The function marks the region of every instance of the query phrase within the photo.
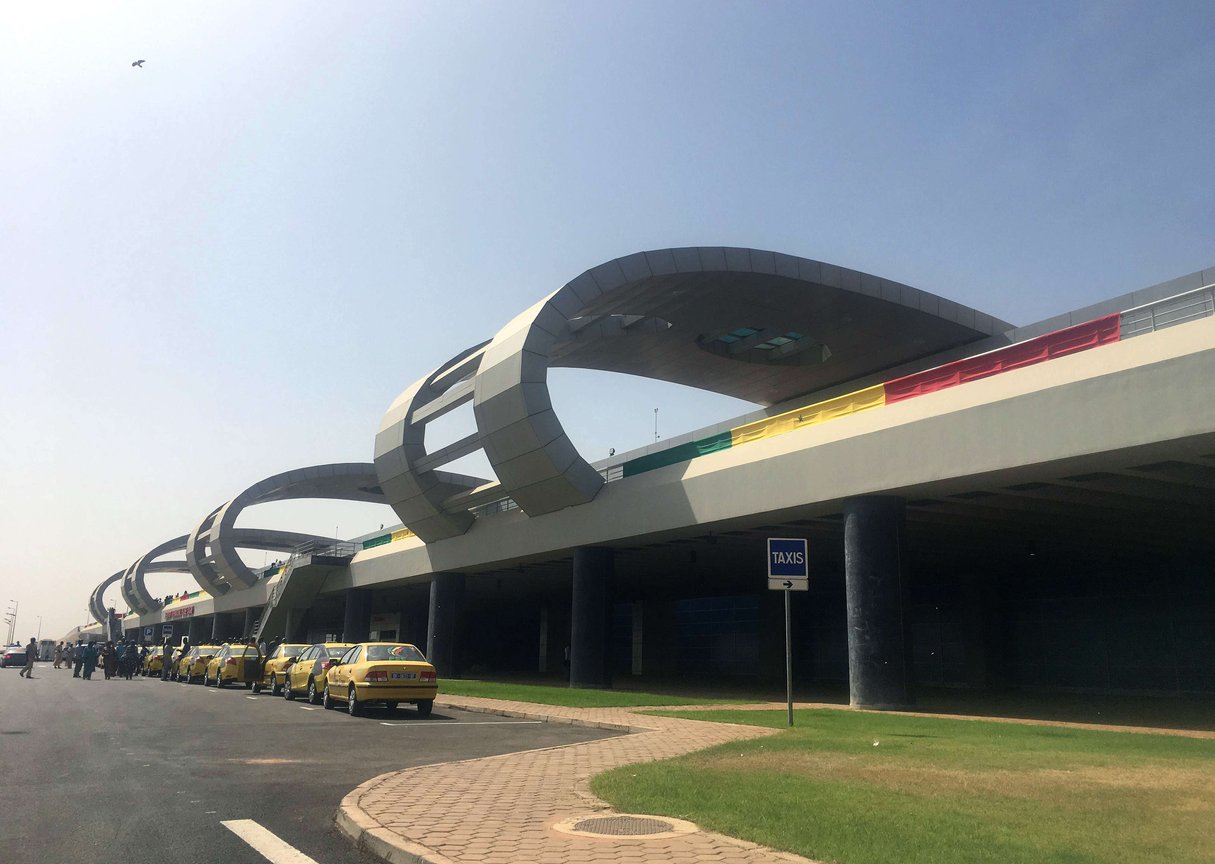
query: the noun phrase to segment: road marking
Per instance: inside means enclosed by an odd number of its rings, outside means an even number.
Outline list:
[[[245,698],[256,701],[258,700],[258,697],[254,696],[246,696]]]
[[[315,707],[300,706],[296,706],[304,710],[312,711],[317,710]]]
[[[242,820],[225,820],[220,823],[273,864],[318,864],[315,860],[280,839],[268,830],[252,820],[244,819]]]
[[[482,721],[466,722],[452,721],[436,723],[425,723],[425,726],[430,727],[454,725],[466,726],[475,725],[537,725],[546,721],[526,720],[508,720],[504,721]],[[381,721],[380,725],[389,726],[406,726],[419,727],[419,722],[398,723]]]

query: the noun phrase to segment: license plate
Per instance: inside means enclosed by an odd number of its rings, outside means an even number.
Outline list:
[[[393,672],[390,677],[394,680],[413,680],[417,678],[417,673],[413,672]]]

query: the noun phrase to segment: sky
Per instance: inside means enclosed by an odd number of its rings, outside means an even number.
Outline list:
[[[780,2],[212,3],[6,4],[0,7],[0,609],[17,605],[17,639],[57,638],[84,619],[93,586],[257,481],[295,466],[369,460],[382,413],[400,391],[586,269],[633,251],[688,245],[752,246],[812,258],[895,279],[1022,325],[1215,264],[1215,6],[1208,2]],[[624,376],[553,370],[554,405],[576,446],[591,461],[653,441],[656,407],[662,438],[745,413],[747,403]],[[253,507],[240,524],[354,536],[398,521],[387,506],[313,501]],[[149,576],[154,594],[196,587],[187,575]]]

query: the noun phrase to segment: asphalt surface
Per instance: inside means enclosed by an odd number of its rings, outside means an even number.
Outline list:
[[[342,797],[363,781],[391,770],[610,737],[612,732],[436,708],[430,718],[420,719],[411,707],[373,708],[360,718],[263,694],[255,696],[241,687],[222,690],[146,679],[105,681],[100,669],[89,682],[40,662],[31,681],[19,678],[17,668],[0,670],[0,860],[7,864],[46,864],[50,862],[116,862],[128,864],[262,864],[268,860],[220,824],[224,820],[252,819],[320,864],[370,864],[377,859],[361,854],[333,828],[333,816]]]

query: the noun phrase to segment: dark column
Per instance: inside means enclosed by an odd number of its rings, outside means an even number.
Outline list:
[[[371,609],[371,591],[367,589],[351,588],[346,591],[346,598],[342,641],[350,643],[362,642],[368,640]]]
[[[291,608],[286,611],[284,630],[284,642],[302,642],[306,632],[305,625],[306,609]],[[275,634],[266,634],[270,636]]]
[[[902,499],[890,496],[869,496],[850,499],[844,503],[845,529],[844,535],[847,607],[850,704],[855,707],[876,708],[895,708],[914,704],[911,677],[911,628],[907,613],[907,581],[902,562],[904,507]]]
[[[211,635],[211,642],[214,644],[220,644],[225,641],[230,634],[228,633],[227,626],[229,615],[217,613],[214,614]]]
[[[204,639],[204,634],[207,633],[206,626],[209,623],[204,618],[194,617],[189,620],[188,638],[191,644],[196,645],[201,644]]]
[[[252,637],[254,628],[260,618],[261,609],[255,607],[250,607],[245,610],[244,623],[242,630],[242,638],[248,639]]]
[[[458,642],[464,607],[465,577],[460,573],[435,573],[432,579],[430,589],[427,643],[427,657],[435,667],[440,677],[458,677]]]
[[[600,547],[586,547],[574,549],[571,615],[570,662],[570,686],[584,688],[605,688],[611,686],[609,639],[612,607],[612,581],[614,566],[613,549]]]

